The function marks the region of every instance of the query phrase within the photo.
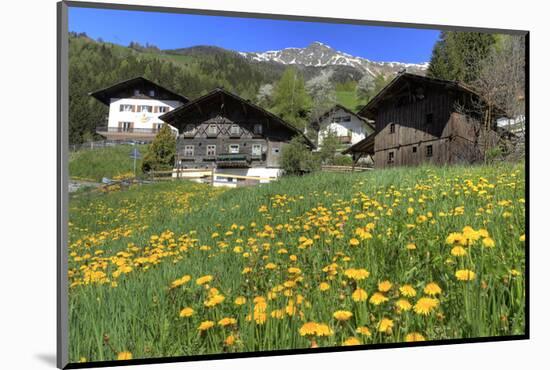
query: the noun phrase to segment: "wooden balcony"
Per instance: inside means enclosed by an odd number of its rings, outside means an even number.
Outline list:
[[[350,144],[352,139],[352,137],[350,136],[338,136],[336,137],[341,144]]]

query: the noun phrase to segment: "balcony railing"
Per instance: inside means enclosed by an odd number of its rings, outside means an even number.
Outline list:
[[[147,134],[156,134],[158,133],[160,129],[158,128],[131,128],[117,127],[99,126],[101,127],[96,127],[96,132],[117,133],[126,133]]]
[[[348,144],[352,142],[351,141],[352,137],[350,136],[337,136],[337,140],[338,139],[340,143],[344,144]]]

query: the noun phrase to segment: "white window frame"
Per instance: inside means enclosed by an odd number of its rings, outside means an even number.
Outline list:
[[[131,130],[131,126],[133,122],[127,121],[122,121],[121,124],[122,122],[121,128],[120,126],[121,131],[128,132]]]
[[[139,105],[138,108],[138,112],[142,112],[146,111],[148,113],[152,113],[153,111],[153,106],[149,105]],[[147,107],[147,110],[142,109],[145,107]],[[151,110],[148,110],[149,109]]]
[[[214,144],[209,144],[208,146],[207,144],[206,155],[209,156],[215,156],[216,154],[216,145]],[[211,152],[212,151],[214,152]]]
[[[252,152],[251,150],[252,155],[261,155],[262,151],[262,145],[260,144],[252,144]]]
[[[185,145],[184,150],[184,157],[194,157],[194,145]]]
[[[232,124],[230,127],[230,135],[240,135],[241,133],[240,126],[235,124]]]
[[[132,112],[133,108],[133,105],[131,104],[120,104],[119,112]]]
[[[159,106],[158,108],[158,112],[160,113],[164,113],[168,112],[168,107],[166,106]]]
[[[209,135],[217,135],[218,133],[218,129],[217,125],[213,124],[212,124],[208,126],[207,133]],[[212,130],[213,128],[214,130],[214,131]]]
[[[229,144],[228,149],[230,154],[238,154],[240,149],[240,145],[238,144]],[[236,152],[235,153],[234,148],[236,148]]]

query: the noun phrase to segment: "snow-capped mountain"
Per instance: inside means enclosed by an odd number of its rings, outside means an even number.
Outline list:
[[[386,76],[394,74],[405,68],[408,72],[420,74],[424,75],[429,63],[416,64],[412,64],[396,62],[376,62],[363,58],[354,56],[335,50],[329,46],[320,42],[314,42],[305,48],[295,48],[291,47],[280,50],[261,52],[239,52],[240,55],[253,62],[265,62],[289,65],[295,64],[310,67],[345,66],[354,68],[364,73],[368,73],[374,76],[381,74]]]

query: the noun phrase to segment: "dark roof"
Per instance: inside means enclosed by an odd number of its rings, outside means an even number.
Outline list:
[[[359,115],[370,118],[374,118],[374,112],[382,101],[388,96],[390,96],[396,87],[406,80],[410,80],[439,85],[452,89],[465,92],[476,96],[480,96],[472,88],[460,82],[440,79],[418,75],[410,73],[402,73],[397,76],[363,107],[358,113]]]
[[[109,106],[111,97],[116,97],[120,92],[135,88],[145,89],[149,89],[152,87],[156,88],[158,92],[175,100],[185,103],[189,101],[187,97],[173,92],[143,77],[138,77],[120,82],[106,88],[89,93],[89,94],[103,103]]]
[[[216,96],[223,95],[238,101],[257,111],[261,114],[275,121],[294,132],[295,134],[300,135],[311,148],[315,148],[315,144],[308,139],[303,132],[281,118],[257,105],[234,94],[222,88],[216,88],[208,93],[181,106],[171,111],[164,114],[159,117],[162,121],[169,123],[173,123],[174,121],[179,115],[192,109],[203,102]]]
[[[324,119],[325,117],[329,115],[333,112],[339,109],[343,110],[344,111],[349,114],[354,116],[362,121],[374,130],[375,128],[373,124],[373,121],[368,119],[365,117],[363,117],[340,104],[335,104],[335,105],[322,114],[319,119],[320,120]]]
[[[374,154],[374,145],[376,133],[373,133],[368,136],[362,140],[351,146],[343,151],[342,150],[342,154],[365,153],[370,154]]]

